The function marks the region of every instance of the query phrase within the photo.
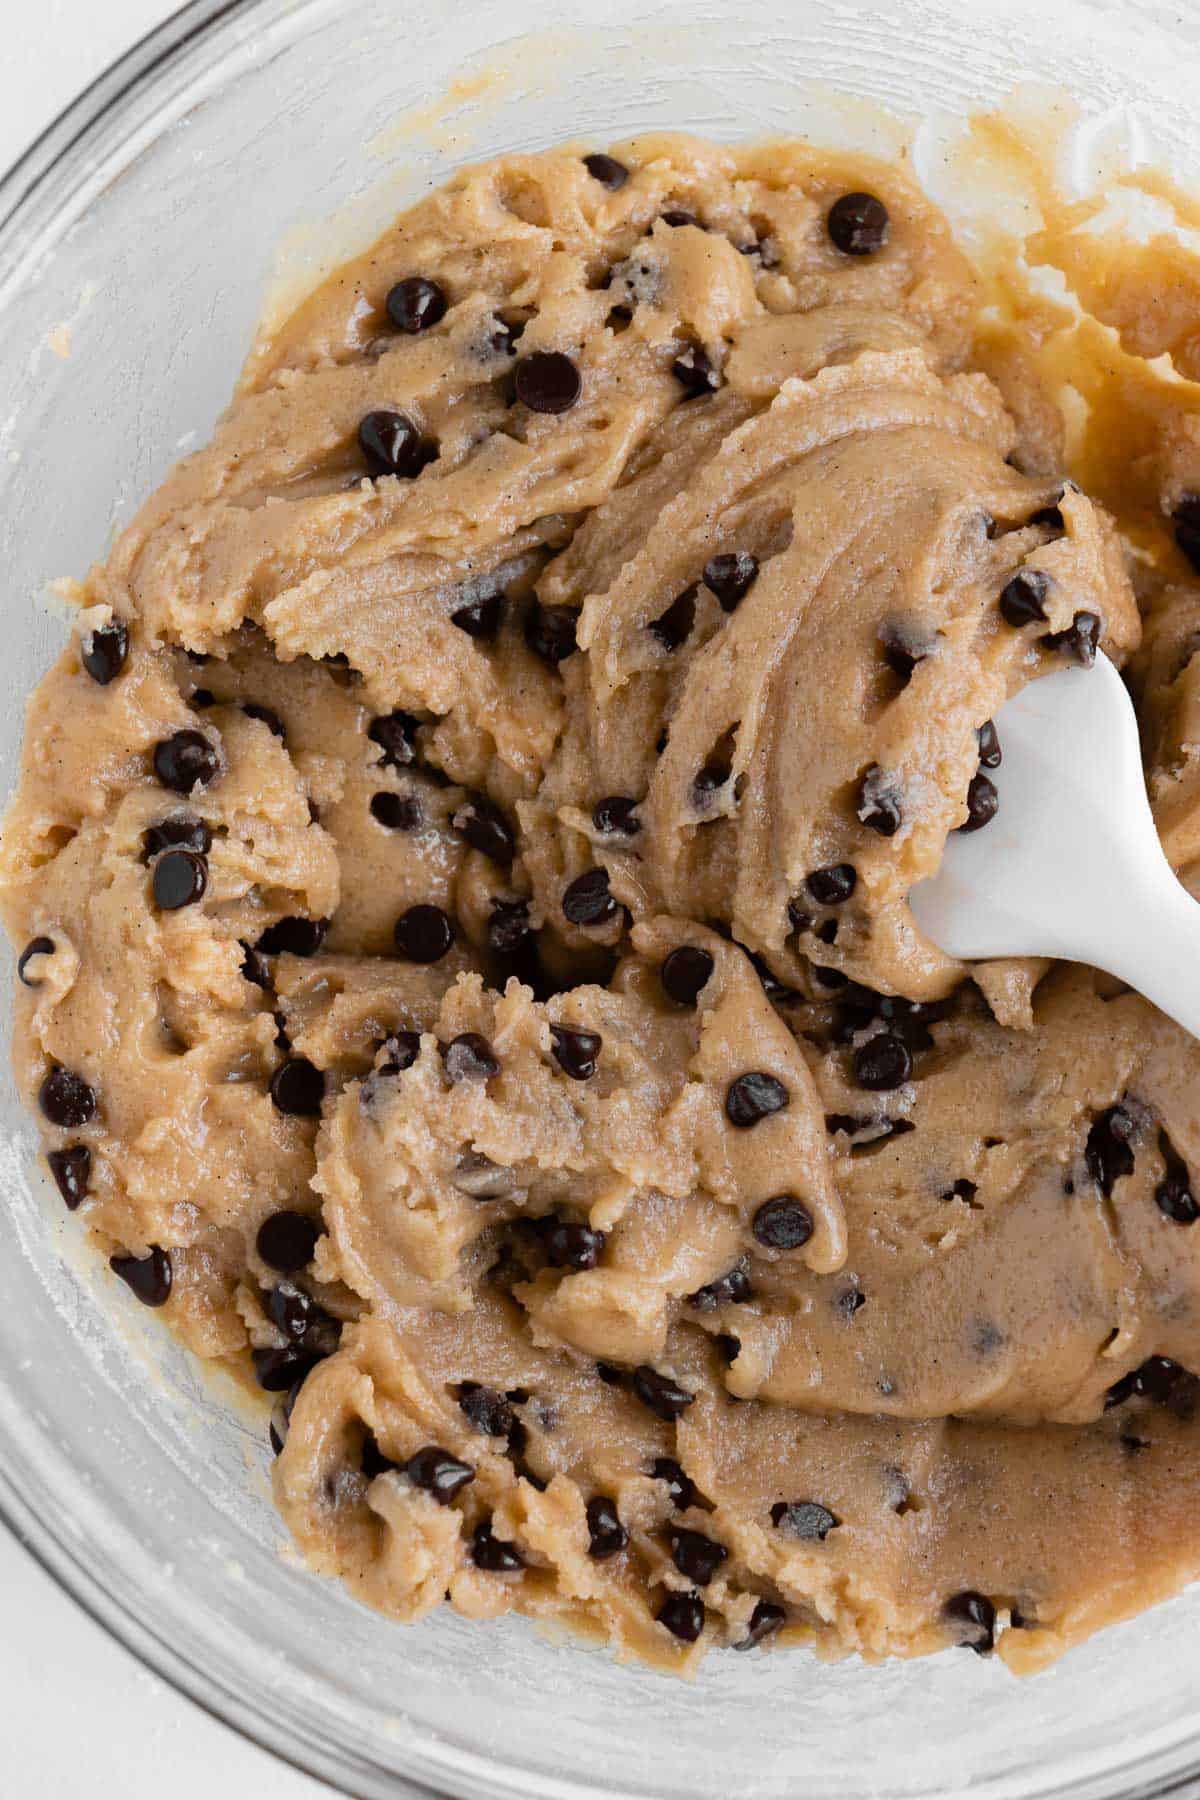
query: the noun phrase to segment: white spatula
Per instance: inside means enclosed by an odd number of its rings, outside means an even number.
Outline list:
[[[1004,706],[994,720],[1003,762],[988,773],[1000,796],[996,816],[979,830],[951,834],[939,873],[911,890],[910,901],[918,926],[943,950],[963,960],[1033,954],[1084,962],[1121,978],[1193,1034],[1200,1036],[1200,906],[1176,879],[1161,849],[1148,804],[1133,705],[1115,666],[1101,653],[1091,668],[1071,666],[1031,683]]]

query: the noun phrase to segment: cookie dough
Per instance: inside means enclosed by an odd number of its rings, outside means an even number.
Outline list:
[[[1200,1353],[1199,1048],[1142,1000],[1086,968],[954,963],[920,935],[906,901],[956,828],[985,829],[995,809],[996,712],[1020,685],[1100,647],[1127,668],[1143,719],[1155,816],[1184,878],[1200,854],[1200,598],[1187,547],[1200,455],[1162,402],[1161,513],[1133,565],[1113,517],[1069,478],[1063,421],[1029,332],[1000,330],[944,222],[900,169],[789,144],[747,152],[664,135],[597,152],[513,156],[455,176],[258,342],[212,443],[177,467],[83,584],[74,641],[31,699],[22,781],[4,827],[0,897],[19,960],[16,1061],[59,1193],[109,1255],[112,1271],[205,1357],[230,1359],[269,1395],[278,1505],[312,1564],[401,1621],[448,1603],[479,1619],[519,1608],[683,1674],[710,1648],[797,1644],[874,1659],[964,1644],[1025,1670],[1200,1573]]]

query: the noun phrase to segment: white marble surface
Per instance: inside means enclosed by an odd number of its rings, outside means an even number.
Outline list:
[[[330,1792],[241,1739],[162,1683],[107,1637],[38,1568],[0,1527],[0,1792],[6,1800],[163,1800],[211,1800],[212,1795],[254,1796],[254,1800],[311,1800]],[[0,58],[0,167],[6,168],[61,107],[129,45],[176,9],[166,0],[39,0],[33,5],[0,0],[4,53]]]

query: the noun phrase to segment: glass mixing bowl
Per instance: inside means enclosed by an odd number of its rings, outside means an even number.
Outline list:
[[[695,0],[688,6],[651,0],[471,0],[421,8],[408,0],[197,0],[100,79],[0,186],[0,538],[9,648],[0,662],[0,769],[11,784],[26,692],[50,660],[65,628],[44,594],[48,577],[82,571],[180,451],[206,435],[232,384],[270,282],[286,298],[462,160],[584,135],[596,145],[663,123],[733,139],[772,131],[889,147],[869,102],[935,120],[1001,101],[1017,83],[1052,83],[1079,98],[1096,142],[1152,134],[1156,153],[1200,189],[1193,99],[1200,88],[1200,15],[1179,5],[1020,0]],[[297,1565],[269,1502],[264,1426],[176,1349],[160,1325],[104,1274],[34,1165],[34,1131],[18,1107],[4,1057],[0,1106],[0,1508],[37,1557],[87,1609],[158,1672],[260,1743],[355,1794],[736,1800],[1147,1795],[1199,1791],[1200,1733],[1194,1719],[1200,1589],[1098,1637],[1050,1672],[1019,1684],[1001,1666],[955,1652],[903,1667],[822,1666],[807,1656],[713,1657],[693,1686],[617,1666],[602,1654],[546,1640],[518,1619],[471,1627],[447,1613],[409,1631],[384,1623]]]

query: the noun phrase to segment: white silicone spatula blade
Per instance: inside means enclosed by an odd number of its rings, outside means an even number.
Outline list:
[[[981,830],[951,834],[938,875],[914,887],[909,899],[919,927],[947,953],[965,959],[1031,954],[1081,961],[1112,973],[1135,988],[1194,1035],[1200,1035],[1200,906],[1178,882],[1161,849],[1147,799],[1133,705],[1116,668],[1101,653],[1091,668],[1074,665],[1031,683],[1003,707],[995,720],[1003,761],[990,775],[1000,796],[997,815]]]

